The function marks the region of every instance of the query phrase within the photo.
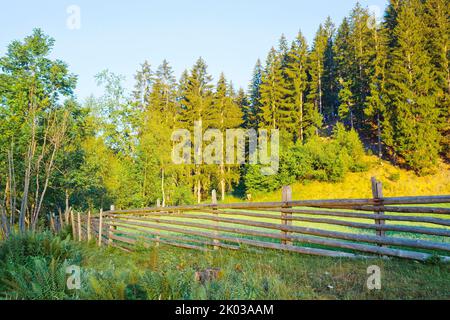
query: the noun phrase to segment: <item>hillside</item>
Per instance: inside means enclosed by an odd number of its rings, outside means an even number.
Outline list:
[[[384,196],[406,196],[439,195],[450,194],[450,166],[444,163],[440,163],[438,170],[434,174],[425,176],[417,176],[414,172],[398,168],[386,161],[381,161],[375,156],[365,156],[365,160],[369,166],[369,170],[365,172],[352,173],[348,173],[342,182],[336,183],[321,182],[315,181],[299,182],[292,185],[293,191],[293,199],[299,200],[304,199],[322,199],[345,198],[365,198],[372,197],[371,191],[370,178],[374,176],[383,182],[383,190]],[[269,193],[252,194],[252,201],[281,201],[281,190],[278,191]],[[232,197],[228,197],[225,202],[238,202],[243,200]]]

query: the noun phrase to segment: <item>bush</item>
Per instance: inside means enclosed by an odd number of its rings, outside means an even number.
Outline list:
[[[0,290],[1,294],[8,298],[17,299],[71,299],[76,297],[76,292],[66,290],[66,267],[73,264],[81,265],[81,251],[77,246],[70,242],[69,238],[63,240],[48,233],[33,234],[29,233],[22,235],[13,235],[0,244]]]
[[[186,205],[193,204],[195,200],[194,199],[193,195],[189,187],[183,185],[178,187],[176,187],[174,192],[173,197],[170,202],[173,206]]]
[[[367,165],[363,162],[364,148],[355,130],[346,131],[343,125],[338,124],[334,131],[333,138],[329,139],[320,138],[316,136],[311,137],[305,144],[298,143],[288,149],[280,155],[280,169],[277,175],[271,176],[265,176],[261,174],[258,166],[249,166],[245,172],[244,177],[244,182],[247,192],[262,191],[272,191],[280,188],[281,186],[291,184],[297,181],[304,181],[313,180],[331,182],[337,182],[342,180],[347,171],[358,172],[367,170]]]

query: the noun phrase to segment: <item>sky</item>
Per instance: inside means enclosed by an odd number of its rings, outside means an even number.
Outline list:
[[[8,44],[14,40],[22,39],[31,33],[37,26],[56,40],[52,56],[68,63],[71,72],[78,75],[78,84],[75,93],[81,102],[90,94],[101,95],[101,89],[97,87],[94,78],[95,74],[105,69],[126,76],[125,87],[131,91],[133,84],[133,76],[141,64],[147,59],[154,69],[165,59],[169,61],[177,77],[186,69],[190,69],[199,56],[203,57],[215,82],[222,71],[238,87],[247,88],[257,58],[264,61],[270,48],[276,45],[283,32],[291,42],[300,29],[311,44],[319,24],[329,15],[337,26],[356,4],[356,0],[176,0],[79,0],[65,1],[45,0],[35,1],[16,0],[2,3],[0,15],[0,57],[5,54]],[[367,7],[382,16],[388,0],[360,0],[362,6]]]

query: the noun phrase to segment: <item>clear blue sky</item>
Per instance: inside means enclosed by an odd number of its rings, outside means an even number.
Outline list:
[[[91,93],[98,94],[100,90],[96,86],[93,78],[95,74],[106,68],[126,76],[128,89],[133,86],[133,74],[142,62],[147,59],[155,68],[165,57],[171,63],[177,78],[185,68],[190,68],[200,55],[206,60],[210,72],[216,80],[221,71],[238,86],[247,87],[256,60],[260,58],[264,61],[270,47],[277,44],[282,32],[292,41],[300,28],[310,44],[318,27],[329,15],[337,25],[350,11],[357,1],[353,0],[203,0],[119,0],[84,0],[62,1],[46,0],[34,1],[15,0],[3,3],[0,22],[0,56],[5,53],[7,45],[14,39],[21,39],[31,33],[32,28],[39,27],[56,40],[53,57],[66,61],[70,66],[70,70],[79,76],[77,95],[81,101]],[[81,30],[70,30],[65,23],[69,15],[66,11],[69,5],[77,5],[81,10]],[[384,12],[387,0],[360,0],[363,6],[377,6]]]

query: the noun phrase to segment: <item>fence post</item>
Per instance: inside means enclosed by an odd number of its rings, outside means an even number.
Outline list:
[[[108,228],[108,246],[112,246],[111,245],[113,241],[112,237],[113,235],[113,228],[114,228],[110,220]]]
[[[69,217],[71,209],[72,208],[67,208],[64,213],[64,215],[65,221],[68,226],[69,223]]]
[[[217,211],[217,194],[215,188],[213,191],[212,189],[212,194],[211,196],[213,208],[214,211]],[[215,244],[219,244],[219,240],[218,239],[214,239],[213,242]],[[219,246],[215,245],[214,246],[214,250],[218,250],[219,248]],[[218,235],[218,231],[217,228],[214,232],[214,235]],[[218,228],[219,223],[217,220],[215,223],[216,228],[217,226]],[[218,217],[218,213],[213,213],[214,215],[214,217]]]
[[[99,219],[98,236],[98,246],[100,247],[102,244],[102,237],[103,221],[103,209],[100,209]]]
[[[55,223],[54,222],[53,213],[50,213],[50,226],[53,233],[56,233]]]
[[[292,190],[291,186],[283,186],[282,193],[282,201],[285,202],[292,201]],[[285,212],[282,208],[281,212],[282,224],[287,226],[291,226],[293,221],[288,219],[292,217],[292,213]],[[293,245],[292,241],[282,240],[282,244],[287,245]],[[285,237],[291,233],[284,231],[283,230],[282,233]],[[287,205],[283,205],[283,208],[291,208],[291,207]]]
[[[81,242],[82,240],[82,236],[81,223],[81,219],[80,212],[77,212],[77,220],[78,226],[77,224],[78,232],[78,241]]]
[[[375,206],[378,207],[382,205],[382,200],[383,196],[382,191],[382,182],[378,181],[377,181],[375,177],[372,177],[371,180],[373,197],[376,203]],[[376,211],[375,214],[380,216],[380,219],[375,219],[376,226],[377,225],[385,225],[385,220],[381,219],[384,214],[384,212],[380,211]],[[383,230],[377,230],[376,232],[377,236],[381,236],[384,237],[385,235],[385,231]]]
[[[91,212],[89,209],[87,217],[87,241],[90,242],[91,238]]]
[[[73,215],[73,210],[70,210],[70,221],[72,228],[72,232],[73,240],[77,239],[76,238],[76,228]]]
[[[61,232],[64,227],[64,220],[62,216],[62,212],[60,208],[58,209],[59,217],[59,221],[60,227],[59,232]]]
[[[159,247],[160,243],[160,236],[158,235],[154,238],[156,239],[155,243],[155,247]],[[159,208],[161,207],[161,203],[159,197],[157,200],[156,206]],[[157,216],[160,218],[160,215]],[[159,222],[156,223],[159,224]]]

